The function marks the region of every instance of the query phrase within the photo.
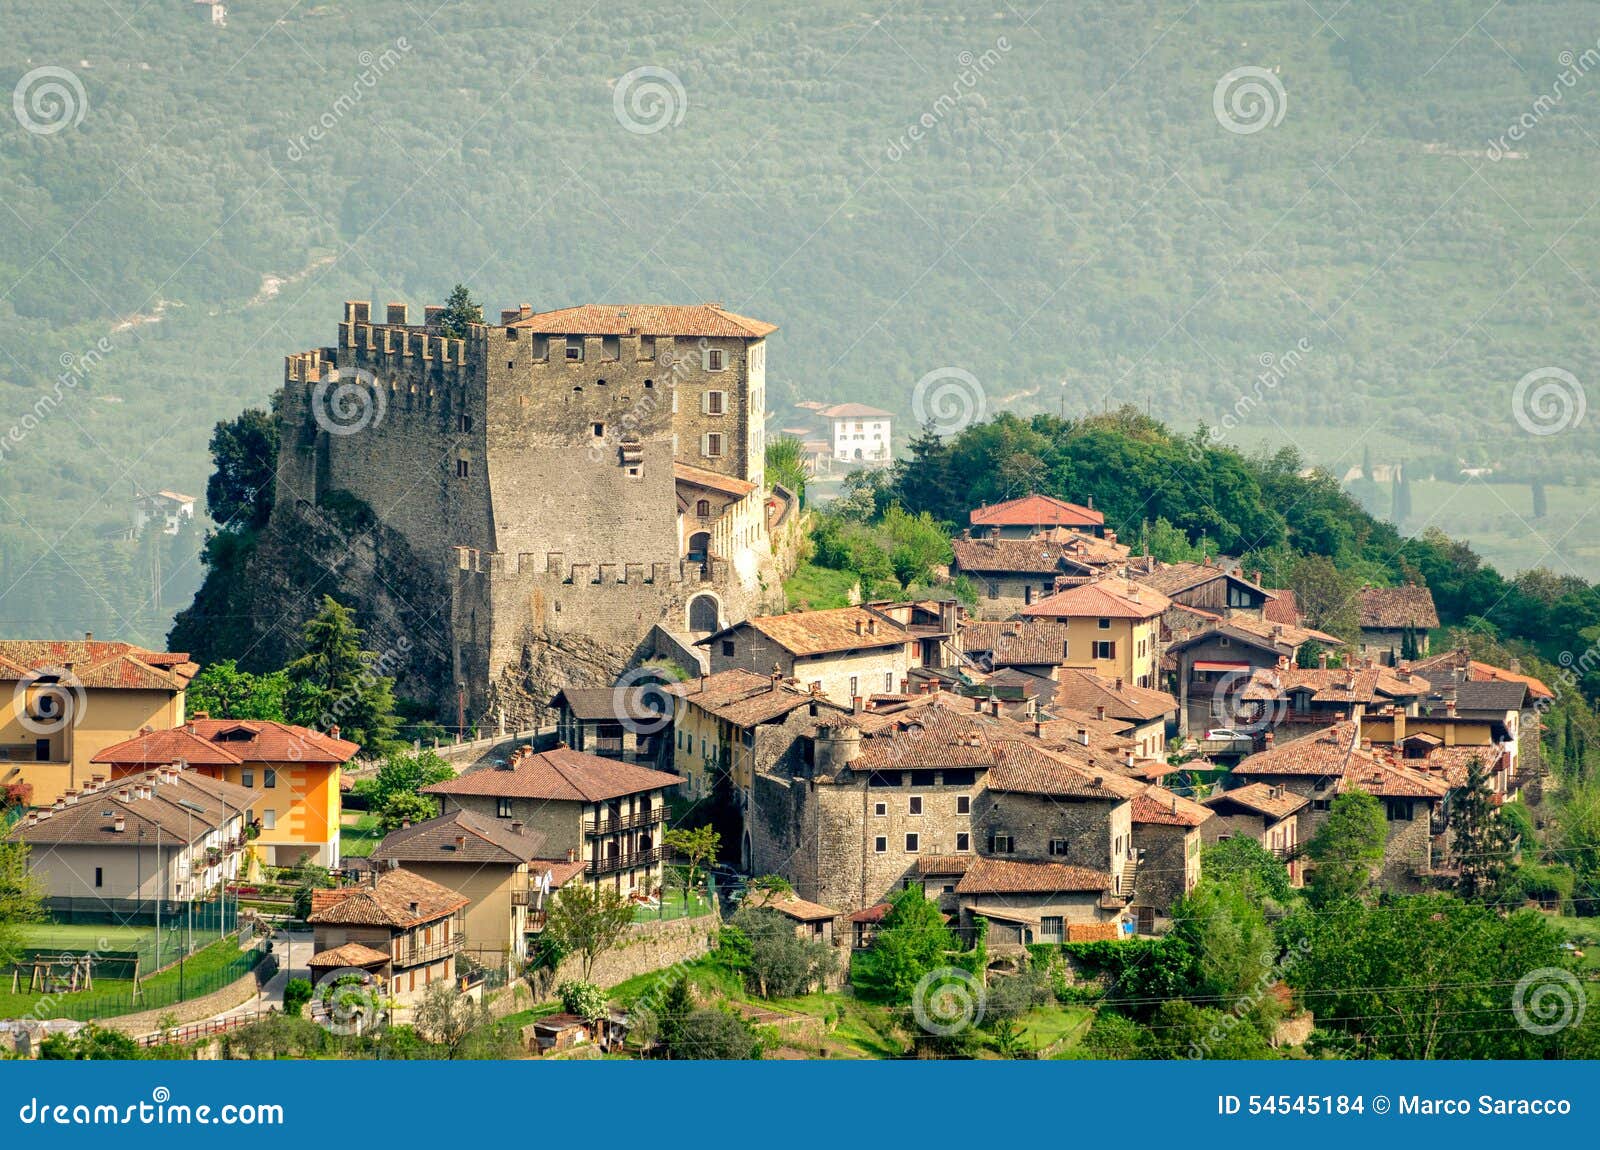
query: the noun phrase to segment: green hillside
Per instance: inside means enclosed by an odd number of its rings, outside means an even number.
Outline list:
[[[156,642],[198,581],[194,539],[141,544],[102,537],[125,524],[134,487],[204,491],[210,428],[277,387],[283,353],[329,342],[342,298],[437,302],[459,278],[492,310],[523,301],[550,308],[584,300],[714,300],[783,325],[770,350],[771,406],[783,424],[795,398],[858,398],[912,416],[914,384],[932,370],[961,367],[980,381],[987,410],[1082,412],[1131,402],[1180,427],[1203,421],[1243,446],[1304,440],[1309,457],[1343,471],[1367,440],[1433,474],[1467,458],[1555,484],[1593,472],[1594,423],[1535,437],[1512,417],[1514,384],[1546,366],[1594,377],[1594,145],[1600,138],[1600,62],[1583,58],[1597,36],[1589,5],[1439,1],[1380,16],[1350,4],[1325,23],[1307,3],[1144,2],[1028,8],[928,0],[869,15],[858,2],[736,6],[679,0],[593,9],[555,4],[236,3],[219,30],[183,0],[61,0],[0,44],[0,81],[13,86],[39,67],[67,68],[83,92],[60,131],[34,135],[9,116],[0,126],[0,624],[8,633],[94,631]],[[1219,78],[1239,67],[1268,68],[1284,93],[1259,132],[1227,131],[1212,105]],[[620,104],[647,133],[619,124],[615,85],[646,65],[672,72],[665,106]],[[1524,140],[1493,145],[1526,116]]]

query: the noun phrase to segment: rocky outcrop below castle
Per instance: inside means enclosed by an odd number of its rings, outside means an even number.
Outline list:
[[[208,573],[192,605],[178,615],[168,640],[203,664],[233,657],[242,669],[258,672],[276,670],[301,652],[300,632],[327,594],[355,610],[369,649],[390,655],[399,696],[439,704],[451,693],[448,599],[441,597],[438,569],[419,562],[404,537],[377,521],[365,504],[336,491],[319,506],[302,501],[276,507],[268,524],[257,532],[224,533],[210,543]]]

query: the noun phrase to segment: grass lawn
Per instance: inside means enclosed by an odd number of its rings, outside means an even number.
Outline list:
[[[93,990],[49,996],[27,990],[25,981],[17,992],[13,993],[9,979],[0,986],[0,1018],[14,1018],[38,1014],[42,1017],[70,1017],[75,1013],[74,1006],[98,1000],[108,1002],[129,996],[134,988],[131,980],[96,978]],[[197,951],[184,961],[182,975],[184,988],[192,998],[219,988],[213,984],[221,971],[240,956],[241,951],[236,938],[231,935]],[[176,992],[180,982],[180,970],[175,966],[142,980],[142,992],[153,1002],[176,1000]],[[107,1013],[128,1013],[125,1009]],[[144,1009],[134,1004],[133,1009]]]
[[[817,566],[807,562],[799,564],[792,576],[784,582],[784,590],[788,607],[792,610],[807,607],[811,609],[823,609],[847,606],[850,602],[849,595],[857,580],[853,573]]]
[[[828,1028],[821,1044],[828,1058],[863,1059],[883,1059],[899,1057],[909,1049],[910,1044],[888,1008],[865,1002],[850,995],[836,992],[817,992],[803,997],[771,1000],[749,999],[771,1009],[824,1018]],[[816,1049],[797,1048],[814,1058],[820,1054]]]
[[[148,954],[153,946],[154,927],[147,925],[94,924],[90,923],[64,924],[47,922],[30,924],[23,927],[24,946],[42,948],[58,947],[71,950],[124,951],[142,950]]]
[[[1052,1006],[1038,1007],[1021,1018],[1024,1047],[1034,1049],[1039,1049],[1067,1039],[1065,1046],[1077,1045],[1092,1025],[1095,1014],[1093,1009],[1081,1006]]]
[[[340,841],[341,855],[345,857],[369,857],[384,835],[379,826],[377,816],[369,812],[352,812],[341,814]]]
[[[1547,920],[1560,931],[1567,939],[1584,952],[1579,962],[1579,969],[1583,971],[1600,970],[1600,919],[1568,916],[1547,916]]]
[[[654,909],[641,905],[637,907],[634,922],[641,923],[665,919],[696,918],[710,914],[711,908],[709,903],[702,894],[686,900],[683,890],[670,888],[660,893],[662,906]]]

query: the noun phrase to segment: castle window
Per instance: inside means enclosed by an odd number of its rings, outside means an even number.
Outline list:
[[[875,853],[887,853],[887,836],[877,836],[874,840],[874,849]]]
[[[642,474],[640,466],[630,466],[627,470],[628,476],[636,478]]]
[[[459,416],[458,427],[461,432],[470,433],[473,429],[473,420],[470,414],[463,413]]]
[[[703,393],[703,413],[711,415],[722,415],[725,411],[725,405],[726,393],[719,390],[714,390]]]
[[[565,358],[569,362],[581,362],[583,357],[583,346],[580,338],[577,342],[569,339],[566,344]]]
[[[705,351],[704,366],[707,371],[724,371],[724,354],[722,349],[708,347]]]
[[[970,796],[957,796],[957,814],[966,814],[970,813]]]
[[[603,422],[596,422],[592,424],[593,435],[597,438],[603,438],[605,433],[605,426]]]
[[[603,387],[606,386],[607,381],[603,378],[599,378],[601,379],[597,379],[597,386]]]
[[[1014,846],[1012,836],[1004,834],[992,834],[989,840],[989,852],[993,854],[1009,854],[1013,852]]]
[[[711,510],[709,500],[703,499],[699,499],[696,505],[696,513],[699,518],[710,518]]]
[[[877,817],[883,817],[887,816],[887,803],[882,801],[874,803],[874,815]]]
[[[1062,838],[1053,838],[1049,841],[1048,848],[1048,853],[1052,856],[1065,856],[1068,852],[1067,840]]]
[[[469,477],[470,471],[470,461],[466,459],[458,459],[456,462],[456,476],[459,478],[465,478]]]
[[[646,390],[653,389],[654,385],[653,379],[648,378],[644,380],[644,386]]]
[[[908,815],[920,816],[923,812],[923,800],[922,796],[910,796],[908,799]]]
[[[908,853],[918,853],[919,849],[919,837],[918,833],[913,832],[905,834],[905,851]]]
[[[514,369],[514,360],[507,360],[507,370],[510,371]]]
[[[966,852],[970,850],[970,834],[967,832],[958,832],[955,837],[956,849],[959,852]]]
[[[707,433],[702,438],[702,454],[708,458],[720,458],[723,454],[723,436],[719,433]]]

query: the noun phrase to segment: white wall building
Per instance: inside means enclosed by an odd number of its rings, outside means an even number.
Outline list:
[[[892,459],[892,413],[861,404],[847,403],[826,408],[820,414],[831,422],[831,439],[834,459],[840,462],[874,464],[887,464]]]

